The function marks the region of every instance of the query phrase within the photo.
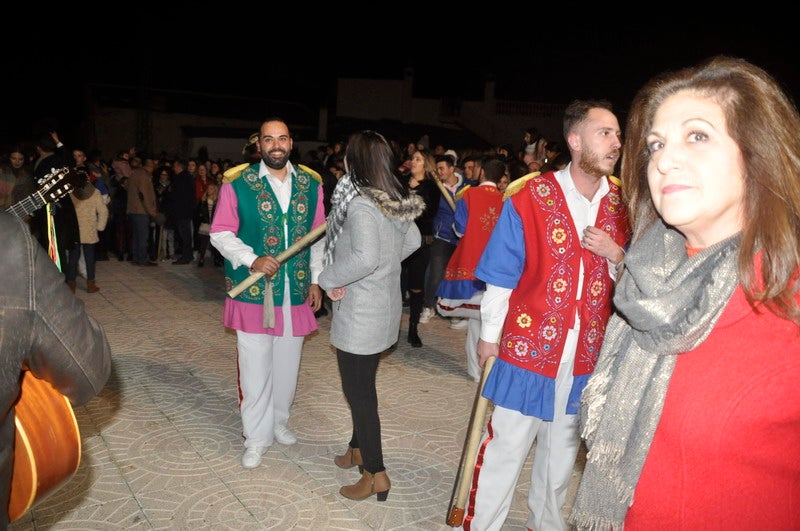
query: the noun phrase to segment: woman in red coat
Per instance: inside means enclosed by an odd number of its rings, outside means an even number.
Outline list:
[[[800,267],[800,115],[769,73],[743,60],[719,56],[698,67],[667,74],[646,85],[634,99],[627,126],[621,176],[629,196],[634,233],[615,292],[616,313],[609,322],[598,365],[582,396],[582,429],[590,452],[570,520],[579,529],[793,529],[800,529],[800,311],[798,276]]]

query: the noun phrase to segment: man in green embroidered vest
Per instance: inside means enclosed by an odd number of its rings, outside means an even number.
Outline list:
[[[249,469],[258,467],[264,453],[274,440],[282,444],[294,444],[297,440],[287,426],[291,405],[294,398],[304,337],[318,328],[314,314],[320,307],[323,295],[316,281],[322,269],[323,239],[298,252],[281,264],[274,257],[325,221],[321,180],[317,174],[302,165],[294,166],[289,160],[293,143],[286,123],[278,118],[270,118],[261,125],[257,146],[261,158],[259,162],[234,168],[226,172],[210,232],[211,243],[225,257],[225,279],[228,292],[254,272],[265,273],[263,277],[234,298],[226,297],[222,322],[237,332],[239,402],[245,449],[242,458],[242,466]],[[264,312],[267,281],[271,284],[274,322],[270,328],[265,327]]]

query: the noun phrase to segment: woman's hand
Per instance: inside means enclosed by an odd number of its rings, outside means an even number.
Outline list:
[[[346,287],[338,287],[330,290],[326,290],[328,297],[333,301],[338,301],[342,299],[345,295],[346,291]]]

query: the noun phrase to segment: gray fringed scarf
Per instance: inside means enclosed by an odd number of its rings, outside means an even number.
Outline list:
[[[736,261],[741,235],[736,235],[705,249],[691,258],[687,257],[684,236],[659,221],[647,230],[626,256],[624,262],[625,269],[615,290],[614,303],[616,312],[609,320],[597,366],[582,395],[581,412],[582,434],[589,449],[586,465],[569,521],[580,530],[621,530],[657,426],[659,422],[667,389],[678,355],[692,350],[707,338],[724,309],[738,284]]]
[[[353,183],[348,172],[339,179],[331,198],[331,210],[327,219],[326,240],[323,258],[323,265],[330,265],[333,261],[333,251],[336,241],[342,230],[343,225],[346,218],[348,203],[358,194],[358,190]]]
[[[327,218],[326,240],[324,254],[324,266],[333,263],[334,249],[338,238],[342,231],[347,214],[347,209],[350,202],[356,195],[361,195],[374,203],[379,210],[387,217],[409,222],[413,221],[424,213],[425,203],[421,197],[413,194],[400,199],[394,199],[387,193],[381,189],[370,187],[355,187],[348,172],[339,180],[331,198],[331,210]]]

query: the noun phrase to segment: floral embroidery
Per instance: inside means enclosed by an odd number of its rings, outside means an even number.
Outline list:
[[[254,284],[249,288],[248,292],[250,296],[255,297],[259,296],[261,294],[261,290],[259,285],[258,284]]]
[[[590,293],[595,297],[599,296],[603,291],[603,282],[599,280],[595,280],[592,284],[590,289]]]
[[[558,293],[562,293],[565,292],[568,286],[566,279],[562,277],[563,278],[557,278],[552,284],[552,290]]]
[[[267,245],[270,247],[275,247],[279,242],[278,238],[275,236],[271,236],[267,238]]]
[[[272,210],[272,206],[270,202],[266,201],[265,201],[260,204],[260,208],[264,213],[268,213]]]
[[[561,244],[567,239],[567,234],[566,230],[562,227],[557,227],[552,230],[551,237],[555,244]]]
[[[305,271],[304,271],[300,270],[302,271],[297,271],[297,273],[296,277],[298,280],[302,280],[306,278],[306,274]]]
[[[554,340],[557,335],[557,330],[555,326],[546,326],[542,328],[542,336],[545,340],[550,341]],[[548,348],[550,347],[545,347]]]
[[[518,326],[521,328],[526,328],[530,327],[532,323],[532,319],[530,315],[526,313],[523,313],[518,316],[516,321]]]
[[[525,342],[519,341],[514,344],[514,351],[516,355],[522,358],[526,357],[529,352],[529,347]]]
[[[539,196],[544,197],[548,196],[551,193],[549,185],[543,182],[540,182],[536,187],[536,192],[537,192]]]

